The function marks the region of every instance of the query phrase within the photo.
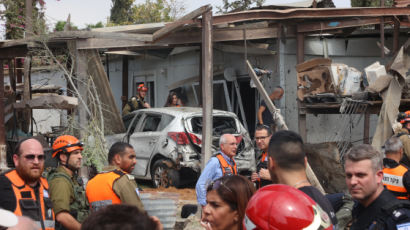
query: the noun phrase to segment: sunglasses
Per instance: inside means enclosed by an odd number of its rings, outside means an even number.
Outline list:
[[[217,180],[211,182],[207,187],[207,189],[208,191],[213,190],[218,190],[221,186],[230,192],[233,193],[231,189],[227,186],[223,182],[221,179],[217,179]]]
[[[38,160],[39,161],[44,161],[45,159],[45,155],[39,155],[29,154],[24,156],[23,156],[26,160],[30,161],[34,161],[36,157]]]

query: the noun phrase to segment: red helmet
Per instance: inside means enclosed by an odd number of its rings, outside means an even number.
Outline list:
[[[138,93],[140,91],[142,91],[147,92],[148,90],[147,86],[146,88],[144,84],[139,84],[137,88]]]
[[[333,229],[330,218],[311,198],[301,191],[287,185],[282,185],[276,184],[263,187],[254,194],[248,203],[246,210],[245,217],[243,221],[244,230],[279,230],[283,229],[292,230],[316,230],[320,229],[329,230]]]
[[[59,136],[54,142],[52,146],[53,152],[52,156],[53,158],[57,156],[58,153],[64,152],[69,153],[76,150],[83,150],[83,143],[79,141],[76,137],[69,135],[62,135],[64,136]]]

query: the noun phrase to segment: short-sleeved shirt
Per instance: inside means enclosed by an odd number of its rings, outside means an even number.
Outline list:
[[[336,225],[337,223],[337,219],[335,213],[331,204],[327,198],[316,188],[312,186],[305,186],[298,189],[300,190],[306,194],[320,206],[328,215],[331,220],[333,225]]]
[[[49,181],[49,191],[52,203],[53,203],[53,209],[56,215],[61,212],[63,211],[70,212],[70,204],[73,203],[75,198],[72,184],[70,184],[66,178],[62,177],[57,177]],[[78,184],[78,183],[74,178],[73,176],[68,174],[66,170],[62,167],[60,166],[55,170],[59,173],[62,173],[68,176],[71,180],[73,184]]]
[[[266,101],[262,101],[261,103],[261,107],[265,107],[265,109],[262,113],[263,124],[270,126],[270,125],[275,124],[273,118],[273,116],[267,106],[265,102]]]
[[[122,204],[126,204],[133,205],[137,206],[140,210],[144,210],[144,207],[140,199],[139,194],[139,189],[134,177],[135,176],[133,176],[129,174],[125,174],[118,179],[113,183],[113,191],[118,195],[120,199]],[[118,167],[114,166],[106,166],[103,171],[112,171],[116,169],[120,170]]]

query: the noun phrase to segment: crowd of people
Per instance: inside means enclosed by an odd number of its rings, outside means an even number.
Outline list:
[[[134,147],[124,142],[116,142],[110,147],[107,157],[108,165],[84,185],[78,174],[82,164],[83,143],[72,135],[61,135],[52,144],[52,157],[58,161],[58,168],[44,171],[45,154],[42,144],[34,137],[25,138],[17,144],[12,159],[16,167],[0,175],[0,229],[40,229],[44,230],[65,229],[73,230],[106,229],[142,229],[163,230],[162,224],[158,218],[147,214],[141,201],[138,186],[135,179],[131,174],[136,164],[136,155]],[[299,134],[287,130],[275,131],[273,126],[263,121],[256,127],[254,137],[257,148],[262,151],[257,163],[257,170],[251,174],[249,178],[239,175],[234,158],[238,148],[237,138],[232,134],[226,133],[221,136],[219,142],[220,150],[212,156],[201,173],[195,187],[197,198],[201,213],[200,225],[207,230],[252,230],[307,229],[316,230],[345,229],[346,225],[340,213],[345,212],[344,199],[348,194],[341,193],[324,195],[311,184],[306,173],[307,159],[303,141]],[[369,229],[401,230],[410,228],[410,174],[405,162],[410,154],[405,147],[409,144],[410,112],[402,115],[398,119],[403,129],[397,129],[394,135],[385,142],[382,154],[370,145],[362,144],[352,147],[343,159],[346,184],[350,195],[354,202],[348,228],[354,230]],[[150,107],[143,99],[147,90],[144,85],[140,85],[137,97],[128,104],[128,113],[135,107]],[[166,106],[179,106],[178,97],[171,92]],[[279,99],[283,94],[283,89],[276,88],[271,99]]]

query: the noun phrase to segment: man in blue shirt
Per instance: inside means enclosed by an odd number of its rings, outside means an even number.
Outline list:
[[[221,136],[219,143],[220,147],[220,151],[211,158],[206,165],[197,182],[196,187],[196,191],[198,203],[205,207],[206,204],[206,186],[215,180],[225,175],[237,175],[237,169],[236,164],[233,158],[236,154],[237,150],[237,142],[235,137],[231,134],[225,134]]]

